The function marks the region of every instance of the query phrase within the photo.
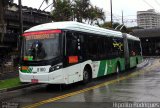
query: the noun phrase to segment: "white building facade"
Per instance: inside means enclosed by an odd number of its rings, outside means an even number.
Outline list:
[[[137,14],[137,22],[138,26],[144,28],[144,29],[159,28],[160,26],[160,13],[155,12],[155,10],[153,9],[149,9],[151,10],[143,11],[138,11]]]

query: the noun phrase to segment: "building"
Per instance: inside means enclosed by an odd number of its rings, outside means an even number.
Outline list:
[[[153,9],[149,9],[151,10],[143,11],[138,11],[137,14],[137,22],[138,26],[143,28],[146,29],[156,28],[160,27],[160,13],[155,12],[155,10]]]
[[[5,22],[4,27],[5,27],[4,30],[5,35],[3,39],[3,41],[1,44],[0,42],[1,47],[3,43],[3,45],[8,46],[13,46],[11,47],[15,46],[16,48],[18,38],[20,31],[20,26],[19,13],[19,9],[18,5],[13,3],[12,5],[11,3],[5,11],[4,16],[4,24]],[[23,18],[23,30],[29,29],[30,27],[44,23],[51,22],[52,20],[50,13],[50,12],[43,11],[35,9],[30,7],[24,6],[22,6]],[[1,30],[0,33],[0,40],[2,39],[1,36]]]
[[[140,38],[141,39],[142,51],[143,55],[146,56],[160,56],[160,28],[156,28],[152,29],[141,29],[133,30],[133,32],[131,34]]]
[[[3,23],[4,28],[3,32],[5,33],[3,38],[1,34],[2,32],[2,30],[0,30],[0,63],[1,65],[1,62],[5,62],[6,58],[7,58],[14,55],[11,53],[15,52],[13,53],[17,56],[18,54],[16,53],[20,50],[17,51],[18,43],[20,43],[19,39],[20,31],[20,27],[19,12],[19,8],[17,4],[10,4],[6,10],[5,9],[4,18],[4,25]],[[35,9],[30,7],[24,6],[22,6],[23,18],[23,30],[29,29],[30,27],[44,23],[51,22],[52,20],[50,13],[50,12],[43,11]],[[2,25],[1,23],[0,25]]]
[[[35,9],[30,7],[24,6],[22,6],[23,18],[23,29],[25,30],[33,26],[44,23],[50,22],[52,21],[51,17],[50,12],[43,11]],[[4,18],[5,20],[6,29],[7,33],[18,33],[20,31],[19,28],[19,8],[17,4],[10,4],[8,7],[8,8],[5,12]]]

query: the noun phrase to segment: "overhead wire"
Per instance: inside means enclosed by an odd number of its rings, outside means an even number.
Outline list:
[[[151,5],[146,1],[146,0],[142,0],[143,2],[153,9],[156,9]]]

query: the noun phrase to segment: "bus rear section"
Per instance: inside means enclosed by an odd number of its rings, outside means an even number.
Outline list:
[[[141,63],[143,59],[142,55],[142,51],[140,39],[131,35],[124,33],[123,32],[123,37],[124,49],[125,65],[126,69],[132,68],[136,67],[139,63]]]

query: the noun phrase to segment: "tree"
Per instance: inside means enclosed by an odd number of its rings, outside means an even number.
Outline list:
[[[70,20],[84,23],[88,22],[88,24],[99,24],[100,20],[101,22],[105,20],[105,16],[103,10],[97,7],[92,5],[90,2],[90,0],[53,0],[53,4],[54,10],[53,9],[51,13],[53,17],[54,22],[55,21],[68,21]],[[49,0],[45,0],[46,2],[47,4]]]
[[[117,22],[113,22],[112,27],[111,26],[111,22],[106,22],[102,24],[99,26],[107,29],[112,29],[123,32],[124,33],[129,33],[130,31],[130,29],[129,29],[124,25]]]
[[[81,22],[85,23],[83,22],[88,22],[88,24],[99,24],[100,21],[104,21],[105,20],[105,16],[103,10],[97,7],[92,5],[90,2],[90,0],[73,0],[73,10],[75,18],[74,20],[79,21],[77,22]]]
[[[4,35],[5,31],[5,25],[4,16],[5,10],[8,5],[9,4],[13,2],[13,0],[0,0],[0,26],[1,38],[1,42],[3,42]]]
[[[110,28],[114,29],[120,25],[118,22],[113,22],[112,27],[111,26],[111,22],[104,22],[104,23],[100,25],[100,27],[107,28],[107,29],[109,28],[112,29]]]
[[[55,9],[51,12],[52,17],[54,21],[68,21],[72,20],[73,12],[72,11],[71,4],[70,0],[62,0],[64,1],[60,0],[56,0],[55,4],[56,3],[54,6]]]
[[[72,7],[74,15],[74,19],[72,20],[76,20],[78,22],[83,22],[83,19],[87,19],[88,17],[88,13],[90,5],[90,0],[73,0],[73,1]]]
[[[88,13],[88,18],[87,16],[88,23],[92,25],[92,23],[93,25],[95,21],[95,24],[99,26],[100,25],[99,22],[103,21],[104,23],[105,19],[105,15],[103,11],[103,10],[95,6],[96,7],[91,6],[93,7],[89,8]]]

